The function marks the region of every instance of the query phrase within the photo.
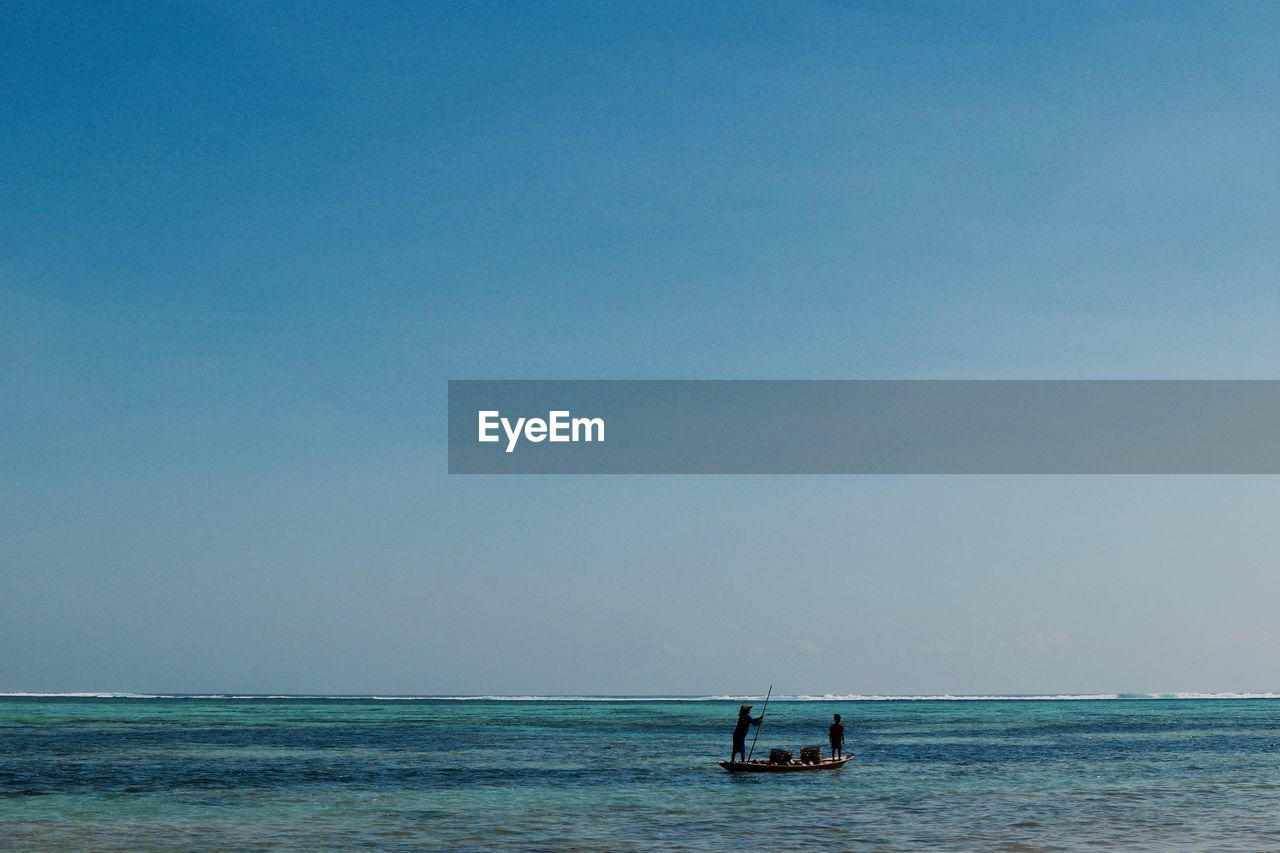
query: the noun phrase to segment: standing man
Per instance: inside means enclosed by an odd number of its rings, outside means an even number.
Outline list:
[[[829,737],[831,749],[831,754],[833,759],[842,757],[845,737],[844,727],[841,722],[841,714],[835,714],[833,723],[829,729]]]
[[[742,704],[740,708],[736,725],[733,734],[733,750],[730,761],[732,764],[735,756],[741,754],[744,763],[746,759],[746,751],[745,742],[747,734],[751,725],[759,726],[763,719],[763,715],[754,718],[749,715],[753,706],[749,704]]]

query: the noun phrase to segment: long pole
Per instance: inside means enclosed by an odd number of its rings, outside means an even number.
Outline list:
[[[748,755],[747,760],[749,762],[753,754],[755,745],[758,740],[760,729],[763,724],[763,719],[766,712],[768,703],[771,693],[772,686],[770,684],[764,705],[762,709],[760,724],[756,727],[755,737],[753,739],[752,745]]]

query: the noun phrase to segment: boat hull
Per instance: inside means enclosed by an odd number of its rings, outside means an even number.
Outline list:
[[[854,759],[854,755],[836,759],[826,759],[816,764],[803,764],[797,761],[787,764],[771,764],[767,761],[759,760],[748,762],[734,762],[722,761],[717,763],[729,773],[780,773],[809,772],[825,770],[838,770]]]

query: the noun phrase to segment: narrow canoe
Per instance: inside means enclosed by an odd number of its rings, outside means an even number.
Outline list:
[[[717,763],[729,773],[776,773],[799,772],[840,769],[855,757],[851,755],[836,759],[824,759],[818,764],[805,764],[794,760],[788,764],[772,764],[763,760],[755,760],[748,762],[731,762],[721,761]]]

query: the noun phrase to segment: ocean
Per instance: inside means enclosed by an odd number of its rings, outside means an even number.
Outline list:
[[[1098,845],[1127,849],[1280,850],[1280,698],[1126,697],[957,698],[791,697],[771,700],[756,752],[821,744],[833,713],[842,713],[854,762],[842,770],[802,774],[730,776],[714,763],[728,756],[739,697],[604,698],[174,697],[0,695],[0,847],[21,849],[324,848],[597,850],[870,848],[1059,849]]]

